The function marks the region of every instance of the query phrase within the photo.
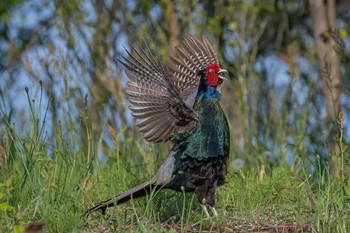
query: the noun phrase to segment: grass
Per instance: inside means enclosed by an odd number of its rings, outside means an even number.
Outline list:
[[[0,232],[22,232],[30,222],[40,222],[44,224],[44,232],[248,232],[348,232],[350,228],[350,196],[349,179],[345,168],[349,165],[347,148],[340,135],[338,142],[340,150],[338,154],[332,156],[341,164],[341,175],[337,177],[330,174],[327,170],[317,169],[312,178],[306,166],[299,166],[299,169],[292,169],[284,163],[278,166],[264,161],[253,164],[247,164],[238,169],[230,165],[226,184],[218,189],[216,207],[220,217],[213,219],[205,218],[193,194],[178,193],[168,190],[163,190],[141,199],[137,199],[108,210],[107,215],[94,214],[88,218],[82,218],[82,212],[100,201],[122,192],[151,178],[169,151],[169,146],[150,145],[141,140],[123,136],[124,129],[117,132],[110,129],[109,134],[112,140],[111,145],[107,147],[102,145],[101,135],[93,135],[88,127],[85,132],[79,132],[72,127],[59,122],[55,123],[56,132],[50,138],[45,131],[45,115],[36,110],[42,108],[40,100],[36,105],[28,98],[31,110],[31,119],[26,130],[19,129],[11,123],[11,116],[1,113],[6,123],[0,143]],[[98,158],[102,150],[106,158],[101,162]],[[303,165],[303,160],[296,157],[296,164]],[[261,156],[257,153],[249,154],[250,158]],[[231,159],[238,153],[232,150]],[[87,140],[83,141],[82,133]]]

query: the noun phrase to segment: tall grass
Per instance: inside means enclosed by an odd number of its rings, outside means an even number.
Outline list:
[[[25,89],[30,115],[26,128],[19,128],[12,122],[11,115],[3,111],[1,115],[5,123],[5,132],[0,139],[1,150],[0,185],[0,232],[22,232],[30,222],[44,222],[45,232],[99,232],[107,230],[114,232],[163,232],[174,231],[185,232],[206,230],[231,232],[238,231],[262,231],[266,230],[316,232],[348,232],[350,224],[350,194],[348,170],[349,164],[349,150],[342,137],[343,125],[342,115],[338,116],[338,140],[339,152],[331,157],[340,161],[341,173],[339,177],[332,176],[327,169],[315,169],[313,174],[309,167],[309,161],[304,164],[305,152],[296,149],[298,169],[292,169],[286,164],[277,164],[265,159],[258,159],[258,163],[247,163],[242,167],[230,166],[226,184],[218,189],[216,205],[219,213],[218,219],[206,219],[193,194],[176,193],[169,190],[158,191],[143,199],[134,200],[109,210],[105,217],[97,213],[88,218],[81,218],[83,212],[97,202],[116,195],[151,178],[166,155],[169,146],[158,146],[147,144],[138,138],[124,136],[123,129],[117,132],[111,127],[108,132],[93,133],[87,124],[86,131],[77,131],[75,126],[64,121],[54,122],[55,133],[51,135],[45,132],[47,111],[50,103],[40,99],[32,100],[30,89]],[[113,140],[108,147],[102,145],[101,135],[108,133]],[[261,158],[261,151],[251,150],[247,147],[250,158]],[[233,149],[231,158],[239,152]],[[102,153],[105,159],[99,160]],[[315,166],[319,164],[316,157]],[[309,176],[315,174],[315,179]],[[87,138],[87,145],[83,138]]]

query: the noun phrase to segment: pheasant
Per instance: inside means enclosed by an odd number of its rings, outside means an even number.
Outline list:
[[[151,190],[168,189],[185,192],[194,192],[206,216],[210,216],[207,209],[208,205],[214,217],[218,215],[214,207],[216,188],[224,183],[224,179],[227,173],[227,165],[230,147],[230,132],[226,117],[219,103],[221,95],[221,87],[224,80],[222,73],[227,71],[220,68],[216,54],[206,38],[198,39],[192,36],[187,36],[176,49],[175,55],[170,60],[167,71],[152,55],[149,50],[145,51],[141,47],[137,49],[133,47],[134,55],[127,51],[128,57],[122,56],[123,60],[118,60],[126,69],[126,73],[129,79],[126,91],[130,104],[130,109],[143,136],[147,141],[156,143],[170,140],[174,143],[170,152],[154,177],[150,180],[119,195],[115,198],[107,200],[86,211],[84,215],[87,216],[98,210],[104,214],[107,207],[118,205],[133,198],[138,198],[149,194]]]

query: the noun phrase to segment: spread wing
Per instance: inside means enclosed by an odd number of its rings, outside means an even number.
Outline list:
[[[191,108],[186,105],[182,99],[178,90],[170,80],[164,68],[156,61],[148,49],[146,53],[139,45],[137,49],[133,46],[133,55],[127,50],[128,57],[122,56],[124,61],[118,60],[126,67],[126,73],[129,79],[126,91],[130,104],[129,108],[136,119],[136,123],[144,137],[147,141],[154,142],[167,141],[171,133],[180,133],[192,129],[196,124],[196,115]]]
[[[168,67],[172,81],[176,87],[179,91],[182,99],[184,100],[188,107],[193,108],[193,107],[197,93],[200,78],[198,75],[198,71],[203,69],[211,64],[219,64],[215,51],[209,43],[207,39],[204,37],[200,40],[192,36],[187,36],[180,44],[176,49],[176,53],[170,60]]]

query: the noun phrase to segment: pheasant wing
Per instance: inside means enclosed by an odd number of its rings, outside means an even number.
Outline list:
[[[136,123],[144,137],[148,141],[153,142],[168,141],[170,133],[180,133],[192,129],[196,124],[196,115],[191,108],[186,105],[182,99],[178,90],[170,80],[163,66],[160,65],[147,49],[147,52],[138,45],[138,50],[133,46],[133,54],[127,51],[128,57],[123,57],[124,61],[118,60],[126,67],[126,73],[129,79],[126,91],[130,104],[129,108],[136,119]]]
[[[168,67],[170,74],[173,83],[179,91],[182,99],[184,100],[188,107],[193,108],[193,107],[197,93],[200,78],[198,75],[198,71],[203,69],[211,64],[219,64],[215,51],[209,43],[207,39],[204,37],[200,40],[192,36],[187,36],[180,44],[176,49],[176,53],[170,60]]]

